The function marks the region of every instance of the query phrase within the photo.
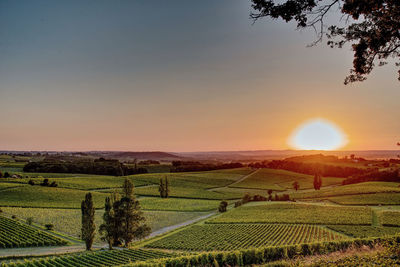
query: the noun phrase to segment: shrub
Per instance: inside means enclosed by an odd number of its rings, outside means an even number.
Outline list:
[[[16,219],[17,218],[16,215],[12,215],[11,217],[12,219]]]
[[[227,210],[228,203],[225,201],[221,201],[218,209],[219,212],[226,212]]]
[[[237,201],[234,203],[234,206],[235,208],[241,206],[243,204],[241,200]]]
[[[43,186],[49,186],[49,181],[46,177],[40,185]]]
[[[36,185],[35,184],[34,180],[30,179],[28,182],[28,184],[34,186],[32,185]]]
[[[26,219],[26,221],[28,225],[32,225],[33,221],[33,217],[30,217]]]
[[[54,229],[54,225],[52,224],[45,224],[45,228],[48,230],[53,230]]]
[[[56,187],[59,185],[54,181],[48,186],[52,187]]]
[[[4,173],[4,178],[9,178],[11,175],[7,172]]]

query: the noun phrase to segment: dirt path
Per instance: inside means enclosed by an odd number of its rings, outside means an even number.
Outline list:
[[[244,176],[243,176],[237,180],[232,183],[225,186],[212,188],[206,190],[210,191],[214,191],[217,190],[224,189],[228,188],[236,184],[241,182],[249,177],[254,174],[258,172],[261,169],[257,169],[248,174]]]
[[[194,219],[189,220],[175,225],[165,227],[151,233],[147,238],[151,238],[155,236],[160,235],[165,233],[176,229],[193,223],[200,221],[209,217],[217,213],[215,212],[211,212],[211,213],[198,217]]]

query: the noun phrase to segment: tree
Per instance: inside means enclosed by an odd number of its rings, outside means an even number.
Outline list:
[[[297,22],[297,28],[303,28],[312,27],[317,34],[317,40],[312,44],[315,44],[322,41],[325,35],[328,39],[327,43],[331,48],[336,47],[341,48],[346,44],[351,44],[354,53],[353,66],[344,82],[346,84],[358,81],[364,81],[376,65],[381,66],[387,64],[387,59],[392,57],[399,61],[395,64],[400,68],[400,1],[396,0],[381,0],[377,1],[367,0],[328,0],[324,1],[318,0],[252,0],[252,6],[255,12],[251,13],[250,17],[255,20],[266,17],[270,17],[274,19],[280,18],[287,22],[292,21]],[[346,20],[343,26],[333,25],[326,27],[325,23],[326,17],[333,8],[338,8]],[[400,69],[398,79],[400,80]]]
[[[315,190],[320,190],[321,186],[322,186],[322,182],[321,175],[318,173],[317,172],[314,176],[314,178],[313,185]]]
[[[273,192],[273,190],[269,189],[268,192],[268,200],[271,201],[273,200],[272,194]]]
[[[225,201],[221,201],[219,207],[218,206],[218,211],[222,213],[222,212],[226,212],[227,210],[228,203]]]
[[[99,230],[100,234],[102,235],[101,239],[107,242],[109,246],[110,251],[111,250],[115,240],[114,240],[116,236],[115,231],[115,212],[114,214],[113,206],[112,197],[107,197],[105,200],[105,211],[103,215],[103,224],[100,225]]]
[[[11,175],[7,172],[4,173],[4,178],[9,178],[10,176]]]
[[[294,189],[295,189],[297,192],[300,186],[298,182],[299,181],[294,181],[296,182],[292,182],[294,183],[292,184]]]
[[[165,188],[164,183],[162,178],[160,178],[159,187],[159,189],[160,197],[163,198],[165,197]]]
[[[45,178],[40,185],[43,186],[49,186],[49,179]]]
[[[169,187],[169,181],[167,176],[165,176],[165,179],[160,178],[159,189],[161,199],[162,198],[168,198],[170,190]]]
[[[4,177],[3,176],[3,174],[0,169],[0,178]]]
[[[94,240],[95,232],[95,225],[94,220],[95,210],[91,192],[85,195],[85,200],[83,200],[81,204],[82,220],[82,229],[81,227],[82,235],[82,240],[84,240],[86,245],[86,250],[91,250],[92,245]]]
[[[150,234],[151,228],[145,224],[145,218],[141,210],[139,202],[135,197],[134,192],[134,186],[131,180],[125,179],[123,186],[123,197],[118,201],[113,204],[113,208],[115,213],[116,223],[117,229],[114,230],[117,231],[118,235],[124,242],[125,247],[128,247],[131,242],[135,239],[142,239]]]

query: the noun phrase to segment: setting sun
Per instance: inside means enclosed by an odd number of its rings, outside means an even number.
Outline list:
[[[335,150],[343,147],[348,142],[347,138],[345,134],[338,126],[331,122],[327,120],[318,118],[307,121],[294,130],[293,134],[289,137],[289,144],[293,147],[297,149],[308,150]]]

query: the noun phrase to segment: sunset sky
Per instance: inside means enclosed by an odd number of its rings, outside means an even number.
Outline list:
[[[258,21],[253,25],[249,18],[251,3],[245,0],[217,0],[189,1],[185,0],[91,1],[30,1],[1,0],[0,8],[0,150],[138,150],[189,151],[283,149],[291,148],[288,141],[294,130],[303,122],[315,118],[322,118],[334,123],[347,135],[348,141],[343,150],[396,149],[396,142],[400,140],[400,84],[397,80],[397,70],[392,64],[376,69],[366,82],[346,86],[342,83],[351,66],[352,54],[349,47],[342,49],[330,49],[324,44],[310,48],[305,47],[315,39],[313,31],[295,31],[295,25],[267,19]]]

